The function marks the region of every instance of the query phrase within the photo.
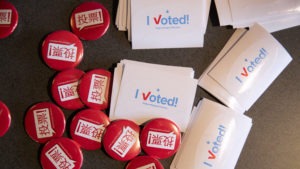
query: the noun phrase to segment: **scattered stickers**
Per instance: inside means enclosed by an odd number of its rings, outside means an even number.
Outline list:
[[[250,27],[257,23],[265,27],[268,32],[273,32],[289,28],[300,25],[300,0],[253,0],[249,1],[231,0],[215,0],[218,15],[221,26],[231,25],[235,28],[239,28]]]

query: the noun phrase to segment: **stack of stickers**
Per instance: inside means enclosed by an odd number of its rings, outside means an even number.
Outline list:
[[[216,5],[220,23],[221,26],[226,25],[231,25],[235,28],[240,28],[252,26],[256,22],[260,24],[266,28],[270,32],[272,32],[300,25],[300,13],[299,9],[300,5],[300,1],[294,0],[253,0],[249,1],[231,0],[215,0]]]
[[[120,0],[117,12],[116,20],[116,24],[119,30],[124,31],[128,30],[128,38],[132,43],[132,49],[172,48],[180,48],[203,47],[204,35],[205,34],[210,6],[210,0],[163,0],[165,1],[155,0],[150,1],[144,0]]]
[[[190,126],[184,135],[183,142],[171,165],[170,169],[195,169],[199,168],[202,169],[206,168],[219,169],[234,169],[245,142],[252,126],[252,119],[229,108],[220,104],[203,98],[194,109],[192,118],[190,124]]]
[[[227,106],[238,112],[245,113],[264,92],[289,63],[292,59],[288,53],[276,39],[261,26],[256,24],[247,31],[244,29],[238,29],[231,38],[216,58],[201,76],[199,80],[199,85],[212,94]]]
[[[123,118],[133,120],[138,124],[142,124],[153,118],[166,118],[172,120],[180,127],[181,131],[185,131],[189,121],[197,86],[197,81],[193,78],[194,72],[192,68],[160,65],[156,64],[151,64],[127,60],[122,60],[115,69],[113,81],[110,112],[110,116],[111,120]]]
[[[188,128],[184,135],[182,145],[172,162],[171,169],[194,169],[198,168],[227,169],[233,169],[237,162],[240,154],[252,125],[252,119],[243,114],[247,111],[290,62],[292,58],[276,39],[263,28],[256,23],[249,31],[242,29],[237,30],[216,58],[201,76],[199,79],[199,86],[205,89],[226,105],[225,106],[205,99],[199,102],[198,106],[193,109],[193,114]]]
[[[42,168],[49,168],[61,166],[67,167],[80,168],[83,161],[83,156],[81,150],[81,148],[88,150],[95,150],[100,148],[102,135],[105,129],[110,123],[110,121],[104,111],[108,106],[108,98],[110,82],[110,72],[102,69],[94,69],[88,72],[84,72],[78,69],[70,69],[59,72],[53,79],[51,87],[51,94],[56,103],[63,108],[77,111],[70,124],[69,131],[72,139],[64,137],[62,137],[65,131],[66,125],[66,121],[64,113],[60,107],[51,102],[40,102],[35,104],[28,109],[24,121],[25,129],[28,135],[35,141],[41,144],[45,144],[40,155]],[[55,153],[59,153],[61,155],[59,159],[55,159]]]

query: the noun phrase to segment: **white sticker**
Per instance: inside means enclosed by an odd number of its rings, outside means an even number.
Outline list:
[[[204,98],[193,111],[193,113],[189,127],[185,133],[181,146],[174,159],[169,169],[194,169],[198,168],[205,169],[234,169],[240,154],[252,125],[252,120],[248,117],[236,112],[230,108]]]
[[[249,109],[254,103],[258,99],[289,63],[293,59],[275,38],[262,27],[260,25],[256,24],[248,30],[227,53],[219,59],[217,63],[208,71],[207,75],[223,88],[224,88],[224,93],[228,93],[235,98],[244,109],[244,111]],[[219,96],[223,94],[219,92],[214,96]],[[227,104],[231,102],[227,97]]]
[[[86,27],[101,24],[104,22],[103,17],[102,9],[94,9],[96,10],[92,10],[84,12],[77,13],[75,14],[75,18],[76,28],[80,28],[78,29],[81,30]]]
[[[45,138],[52,137],[55,132],[52,127],[51,122],[49,111],[48,107],[43,109],[38,109],[33,111],[34,119],[35,122],[36,132],[38,138]]]

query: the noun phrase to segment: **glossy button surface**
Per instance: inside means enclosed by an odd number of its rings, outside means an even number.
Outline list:
[[[127,161],[132,159],[138,155],[141,151],[140,143],[139,138],[140,127],[136,124],[129,120],[122,119],[111,122],[111,123],[106,129],[106,130],[103,136],[103,144],[104,148],[108,155],[109,155],[116,160],[123,161]]]
[[[57,138],[53,139],[46,143],[42,149],[40,156],[41,166],[42,164],[43,169],[80,169],[82,165],[83,161],[83,157],[82,152],[78,144],[74,141],[68,138],[60,137],[61,138]]]
[[[94,40],[98,39],[104,35],[108,29],[110,24],[110,18],[109,13],[105,7],[101,4],[97,2],[84,2],[74,9],[71,16],[70,22],[72,30],[80,39],[85,40]]]
[[[0,102],[0,137],[4,136],[7,132],[10,126],[11,122],[11,118],[10,111],[6,105],[6,104],[1,101]]]
[[[28,135],[35,141],[39,143],[44,143],[54,138],[62,136],[65,130],[65,117],[62,111],[59,107],[54,104],[50,102],[40,102],[30,107],[26,114],[25,119],[25,129]]]
[[[82,61],[83,57],[83,53],[84,51],[82,43],[78,37],[74,34],[71,32],[63,30],[59,30],[49,34],[44,40],[42,44],[42,56],[45,63],[52,69],[60,71],[72,68],[75,68]]]
[[[105,113],[99,110],[91,109],[86,109],[79,112],[73,117],[70,128],[70,132],[71,136],[76,142],[80,144],[83,149],[90,150],[95,150],[100,148],[101,146],[102,137],[106,127],[108,126],[110,122],[109,119]]]
[[[84,75],[84,72],[78,69],[67,69],[69,70],[62,71],[57,74],[54,78],[52,82],[51,89],[52,96],[57,104],[66,109],[75,110],[80,109],[84,107],[84,105],[79,97],[78,92],[78,86],[80,78]]]
[[[94,69],[89,71],[81,78],[78,89],[79,95],[82,101],[87,107],[99,110],[103,110],[107,108],[108,107],[109,97],[111,78],[111,74],[109,71],[102,69]]]
[[[16,28],[18,24],[18,20],[19,16],[18,17],[18,12],[14,6],[14,5],[9,2],[5,0],[1,0],[0,3],[0,39],[2,39],[7,37],[13,33]]]
[[[142,130],[140,138],[141,142],[142,149],[149,155],[158,159],[164,159],[169,157],[176,153],[181,143],[181,134],[179,128],[173,121],[163,118],[158,118],[151,120],[147,123],[145,125]]]
[[[139,156],[135,158],[128,163],[125,169],[164,169],[163,165],[156,159],[150,156]]]

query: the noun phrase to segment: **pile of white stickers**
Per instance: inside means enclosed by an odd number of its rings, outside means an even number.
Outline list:
[[[291,61],[292,59],[288,52],[284,48],[274,37],[258,24],[253,25],[249,31],[242,29],[238,29],[233,35],[222,50],[211,64],[201,76],[199,79],[199,86],[208,91],[226,105],[238,112],[242,113],[248,110]]]
[[[233,169],[237,162],[242,149],[252,126],[252,119],[243,114],[247,111],[292,60],[291,56],[287,52],[276,39],[262,27],[255,23],[248,31],[245,29],[238,29],[233,35],[219,54],[209,67],[204,72],[199,79],[198,85],[209,92],[218,99],[225,104],[225,106],[203,98],[193,110],[190,123],[184,135],[182,144],[171,165],[170,169],[196,169],[200,168],[223,169]]]
[[[122,119],[129,119],[140,125],[151,119],[160,117],[169,119],[177,124],[182,132],[185,131],[189,122],[194,101],[197,85],[197,81],[194,77],[194,69],[187,67],[182,67],[159,65],[127,60],[122,60],[117,66],[114,71],[113,84],[111,98],[111,104],[109,116],[111,120]]]
[[[284,29],[300,25],[300,0],[253,0],[249,1],[233,0],[215,0],[216,5],[219,19],[221,26],[227,25],[231,25],[235,28],[240,28],[252,26],[256,22],[263,26],[270,32],[278,31]]]
[[[207,24],[211,0],[163,0],[165,1],[157,0],[120,0],[117,11],[116,20],[116,25],[120,31],[128,31],[128,40],[132,42],[132,48],[137,49],[171,48],[180,48],[203,47],[204,35],[206,31]]]
[[[198,106],[193,109],[193,115],[189,126],[184,135],[182,144],[171,165],[170,169],[202,169],[206,168],[219,169],[233,169],[237,162],[242,149],[252,125],[252,119],[242,114],[236,112],[231,109],[220,104],[206,99],[204,99],[198,103]]]
[[[111,100],[110,115],[111,120],[122,119],[130,119],[140,125],[151,119],[160,117],[170,119],[176,123],[184,134],[183,141],[171,165],[170,169],[195,169],[199,168],[226,169],[233,169],[237,162],[246,140],[252,126],[252,119],[248,117],[244,114],[267,89],[292,60],[291,56],[275,38],[259,24],[255,24],[248,30],[238,28],[218,55],[201,76],[198,81],[198,85],[213,95],[220,101],[224,103],[224,105],[214,102],[204,98],[192,111],[197,86],[197,82],[194,78],[194,71],[192,68],[160,65],[127,60],[121,60],[115,69],[114,74]]]

